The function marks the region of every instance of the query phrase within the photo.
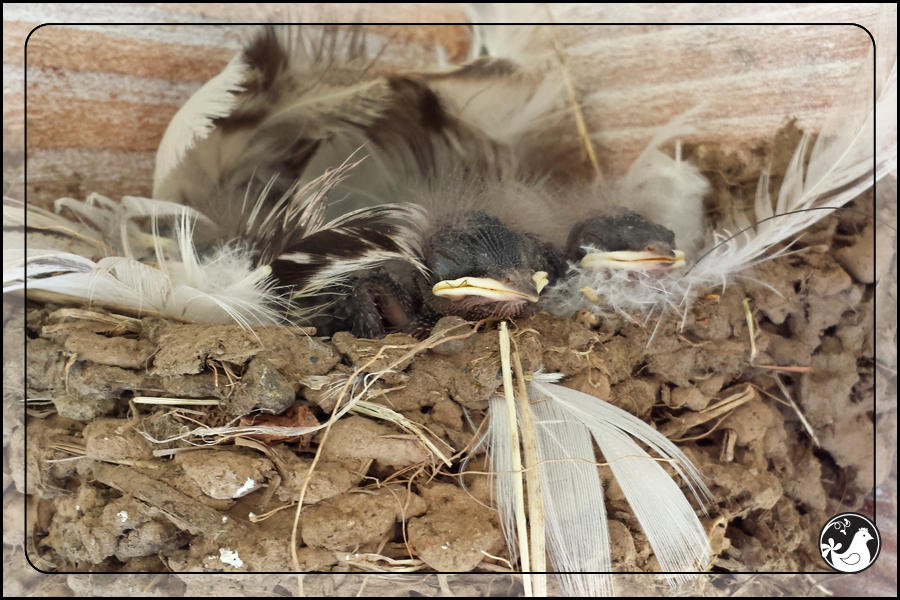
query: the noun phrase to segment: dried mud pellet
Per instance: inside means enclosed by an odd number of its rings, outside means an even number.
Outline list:
[[[874,282],[876,278],[875,243],[875,228],[870,225],[865,229],[860,237],[852,245],[839,249],[835,254],[836,259],[847,273],[859,282],[867,284]]]
[[[656,401],[660,386],[658,381],[643,378],[627,380],[611,388],[611,398],[610,403],[638,417],[642,417],[650,413]]]
[[[453,337],[465,334],[470,330],[466,325],[467,321],[460,317],[451,315],[441,318],[435,325],[432,331],[432,337],[442,332],[447,331],[445,337]],[[447,356],[451,356],[462,353],[472,347],[475,340],[471,337],[447,341],[435,346],[430,350],[438,355]]]
[[[383,495],[355,494],[341,494],[304,509],[301,515],[301,534],[304,544],[314,548],[324,548],[335,551],[348,551],[357,549],[374,548],[392,529],[397,519],[397,500]]]
[[[113,462],[136,460],[148,460],[153,458],[153,445],[142,435],[135,428],[133,423],[124,419],[101,419],[93,421],[86,426],[83,432],[86,456],[98,460]]]
[[[259,358],[265,358],[285,375],[293,380],[306,376],[316,376],[328,374],[343,358],[333,344],[309,336],[299,331],[293,330],[274,330],[270,328],[262,338],[266,349],[259,354]]]
[[[169,327],[175,324],[163,318],[154,316],[143,318],[141,324],[141,338],[155,344],[159,343],[162,335],[166,332]]]
[[[113,414],[116,410],[117,400],[112,398],[96,397],[86,397],[78,395],[68,395],[57,391],[51,398],[58,414],[67,418],[82,421],[89,421],[98,417]]]
[[[163,376],[170,376],[200,373],[208,367],[210,362],[224,364],[243,365],[255,357],[266,359],[274,367],[292,380],[309,375],[325,375],[342,359],[332,344],[310,337],[304,330],[296,328],[268,327],[243,328],[237,325],[170,324],[158,333],[158,351],[154,358],[154,373]]]
[[[705,395],[696,387],[676,387],[671,392],[671,401],[669,406],[674,407],[685,407],[693,411],[700,411],[706,408],[712,398]]]
[[[358,483],[359,477],[342,462],[319,461],[308,483],[303,498],[305,504],[315,504],[323,500],[346,492]],[[283,461],[280,471],[284,478],[275,493],[277,498],[286,502],[299,501],[312,460],[298,457],[286,450],[282,450],[279,454]]]
[[[75,362],[60,382],[63,389],[57,391],[52,397],[54,405],[60,415],[69,418],[79,420],[89,420],[112,413],[124,393],[144,388],[148,377],[143,373],[111,366],[102,365],[86,362]]]
[[[416,439],[399,438],[398,431],[362,417],[354,416],[340,420],[333,425],[327,442],[321,449],[322,460],[373,459],[382,465],[401,468],[428,460],[429,454]]]
[[[62,347],[55,343],[44,339],[36,339],[27,341],[26,348],[26,384],[30,389],[42,390],[57,389],[63,385],[66,360],[64,356]]]
[[[612,561],[617,565],[627,565],[632,566],[636,556],[636,551],[633,537],[625,524],[615,520],[608,520],[608,526],[610,541],[610,549]],[[627,570],[620,567],[617,570]]]
[[[228,395],[231,390],[227,377],[221,373],[206,372],[195,375],[165,377],[159,378],[159,382],[167,393],[173,396],[181,398],[222,398]]]
[[[177,455],[176,461],[180,463],[187,477],[199,486],[203,493],[215,499],[224,500],[236,499],[258,490],[275,470],[271,461],[265,458],[248,456],[239,452],[214,450],[189,452]]]
[[[155,345],[145,340],[135,340],[122,337],[109,337],[86,331],[77,331],[72,333],[66,338],[64,346],[67,351],[77,354],[80,360],[88,360],[98,364],[133,369],[140,369],[145,368],[150,357],[156,349]]]
[[[293,384],[286,378],[265,359],[257,358],[250,362],[235,392],[225,404],[226,411],[231,415],[240,416],[248,414],[255,410],[273,414],[281,414],[295,402],[296,396]]]
[[[115,557],[122,561],[132,558],[153,555],[177,549],[178,545],[178,529],[171,523],[159,520],[145,523],[138,527],[127,532],[118,542]]]
[[[462,430],[463,424],[463,412],[460,406],[447,398],[436,403],[430,412],[431,418],[437,423],[456,431]]]
[[[475,568],[487,554],[496,555],[503,545],[503,536],[495,520],[495,513],[472,499],[465,490],[451,484],[435,484],[428,488],[419,489],[428,506],[425,516],[411,520],[408,527],[409,543],[417,557],[439,572],[466,572]]]

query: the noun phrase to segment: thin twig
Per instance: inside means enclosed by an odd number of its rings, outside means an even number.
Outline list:
[[[690,413],[681,418],[673,417],[670,421],[660,428],[660,432],[671,440],[677,436],[679,437],[692,428],[722,416],[754,398],[758,398],[756,391],[750,384],[746,384],[741,390],[714,404],[697,413]]]
[[[807,420],[794,400],[793,400],[786,387],[781,380],[779,375],[776,372],[773,377],[782,393],[793,409],[798,416],[808,434],[817,448],[821,448],[821,445],[811,425]]]
[[[539,463],[534,426],[526,385],[518,352],[516,347],[512,355],[517,382],[522,420],[522,430],[528,497],[531,551],[534,591],[536,597],[547,597],[546,537],[540,473],[540,469],[532,468]]]
[[[137,396],[131,399],[137,404],[168,405],[202,405],[219,406],[220,400],[211,398],[207,399],[173,398],[153,397],[141,396]]]
[[[750,361],[752,364],[755,360],[758,354],[757,348],[755,342],[755,331],[754,322],[749,302],[750,302],[749,298],[744,298],[743,302],[742,302],[748,327],[751,349]]]
[[[754,365],[755,367],[765,369],[776,371],[793,372],[814,372],[813,367],[809,366],[788,366],[766,365]]]
[[[588,157],[593,167],[597,182],[601,179],[602,174],[597,156],[593,146],[585,119],[579,103],[574,85],[567,66],[562,48],[557,39],[554,32],[554,27],[550,26],[546,28],[553,43],[555,53],[560,65],[560,69],[575,119],[578,133]],[[548,6],[545,5],[549,22],[553,23],[553,18]]]

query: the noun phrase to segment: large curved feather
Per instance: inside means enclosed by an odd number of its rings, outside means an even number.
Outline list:
[[[176,113],[166,130],[157,152],[154,180],[154,196],[161,185],[170,175],[185,155],[198,141],[208,136],[214,128],[214,119],[227,117],[237,105],[237,97],[235,93],[243,90],[242,85],[248,76],[248,68],[240,54],[229,62],[225,69],[200,88]]]
[[[671,441],[641,420],[595,397],[557,385],[560,375],[536,373],[528,387],[540,468],[542,501],[550,559],[568,596],[589,596],[612,595],[610,543],[602,489],[591,439],[597,443],[645,532],[663,569],[674,586],[706,568],[712,552],[702,525],[684,494],[670,476],[635,440],[639,441],[670,463],[686,483],[702,508],[712,498],[696,467]],[[504,401],[499,398],[491,401],[489,428],[486,436],[496,492],[495,500],[512,559],[516,557],[513,506],[513,479],[509,448],[510,440],[507,419],[500,417],[506,410]]]

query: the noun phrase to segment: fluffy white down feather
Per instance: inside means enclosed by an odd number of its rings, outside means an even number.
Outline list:
[[[83,218],[81,223],[36,208],[11,205],[5,208],[5,223],[25,223],[25,214],[29,212],[29,225],[55,234],[28,237],[29,249],[11,247],[15,241],[4,236],[3,293],[23,288],[69,296],[141,314],[158,314],[202,322],[236,322],[244,325],[276,323],[282,320],[285,304],[268,267],[255,268],[247,251],[238,244],[223,246],[200,258],[193,244],[193,227],[201,216],[186,207],[152,199],[126,198],[120,203],[93,194],[85,203],[63,198],[58,204]],[[144,233],[135,222],[138,217],[151,220],[153,233]],[[160,235],[159,227],[162,220],[172,220],[173,234]],[[80,244],[81,254],[72,253],[73,242]],[[45,247],[33,247],[42,242]]]

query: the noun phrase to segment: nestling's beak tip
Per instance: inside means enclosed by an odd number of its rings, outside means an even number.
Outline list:
[[[548,273],[544,271],[538,271],[534,273],[532,278],[535,284],[537,294],[539,295],[546,286],[548,285],[549,281]]]

